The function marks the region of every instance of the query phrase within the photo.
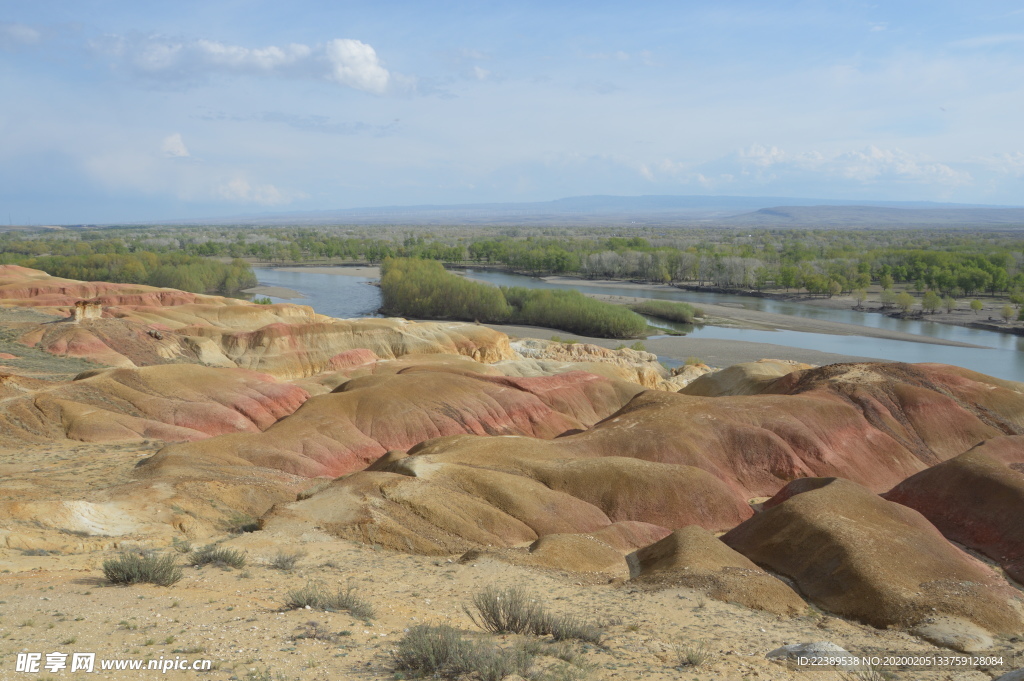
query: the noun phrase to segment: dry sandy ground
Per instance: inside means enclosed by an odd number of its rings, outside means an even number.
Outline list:
[[[13,548],[0,541],[0,679],[211,679],[217,681],[276,681],[396,679],[392,652],[408,628],[422,623],[451,624],[473,638],[509,647],[533,640],[539,650],[534,669],[542,681],[677,681],[834,681],[866,678],[830,672],[795,671],[763,656],[787,643],[830,641],[854,653],[945,652],[904,633],[852,623],[809,608],[803,616],[789,619],[717,601],[689,588],[647,589],[597,576],[538,570],[484,559],[459,562],[459,556],[413,556],[334,538],[317,528],[304,527],[275,535],[264,531],[215,537],[223,547],[245,553],[247,564],[239,568],[183,567],[184,578],[172,586],[113,586],[103,578],[102,565],[120,549],[150,547],[186,558],[170,540],[141,537],[87,537],[49,532],[50,553]],[[28,500],[85,498],[130,479],[135,462],[159,445],[54,444],[0,454],[4,497]],[[486,587],[523,587],[557,614],[574,614],[602,625],[604,643],[556,645],[547,638],[485,635],[471,620],[462,607]],[[65,671],[32,675],[15,672],[18,653],[96,653],[97,660],[211,660],[211,671],[106,671],[90,675]],[[355,617],[349,613],[285,608],[289,593],[313,581],[332,591],[350,589],[375,610],[373,618]],[[916,671],[890,676],[908,681],[985,681],[999,674],[976,671]],[[293,571],[275,570],[271,564],[279,554],[302,553]],[[681,665],[681,657],[703,645],[709,655],[697,666]],[[21,522],[22,534],[41,533],[43,523]],[[20,529],[9,519],[1,523],[7,531]],[[557,657],[575,657],[570,665]]]
[[[514,645],[524,637],[484,635],[463,611],[463,605],[486,586],[525,588],[557,613],[574,614],[603,623],[604,645],[572,644],[578,658],[569,666],[554,657],[559,647],[542,638],[536,669],[563,672],[548,679],[635,680],[774,680],[811,678],[764,658],[765,653],[783,644],[827,640],[856,652],[943,652],[901,632],[878,630],[810,611],[803,617],[786,619],[709,599],[691,589],[641,590],[627,584],[596,584],[578,576],[531,570],[488,560],[461,564],[455,556],[440,558],[398,554],[331,538],[313,529],[299,536],[266,536],[262,531],[229,539],[223,545],[246,553],[247,565],[240,569],[185,567],[183,579],[173,586],[111,586],[102,578],[103,551],[40,557],[20,557],[3,550],[0,579],[0,679],[80,677],[66,671],[36,676],[14,673],[17,652],[95,652],[98,659],[209,659],[215,668],[208,672],[110,671],[86,678],[127,679],[396,679],[390,654],[406,629],[420,623],[448,624],[504,646]],[[357,618],[348,613],[284,609],[289,592],[314,580],[333,590],[350,588],[376,611],[372,619]],[[899,673],[899,679],[983,681],[992,675],[973,671]],[[305,552],[292,572],[271,569],[270,563],[279,552]],[[681,666],[679,656],[702,642],[711,655],[700,666]],[[834,672],[814,673],[815,681],[843,678]],[[322,638],[307,637],[316,630]]]

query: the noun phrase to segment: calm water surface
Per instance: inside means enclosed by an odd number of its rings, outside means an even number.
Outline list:
[[[1024,381],[1024,337],[926,322],[892,319],[879,314],[821,308],[794,302],[711,293],[696,293],[679,290],[641,290],[625,287],[594,286],[583,283],[561,284],[518,275],[470,270],[467,275],[474,279],[497,285],[537,288],[574,288],[582,292],[684,301],[696,304],[730,304],[768,312],[835,321],[987,346],[983,348],[966,348],[854,336],[842,336],[791,331],[765,331],[707,326],[695,327],[652,320],[653,325],[682,331],[691,337],[767,343],[834,353],[907,362],[937,362],[961,366],[1001,378]],[[379,288],[369,285],[367,278],[306,272],[285,272],[270,268],[253,268],[261,284],[286,287],[301,292],[307,298],[288,300],[274,298],[274,302],[290,302],[310,305],[319,313],[340,318],[375,316],[381,301]]]

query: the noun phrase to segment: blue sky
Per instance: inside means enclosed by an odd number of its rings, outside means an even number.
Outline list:
[[[1019,2],[775,2],[558,2],[336,2],[236,0],[157,2],[101,0],[0,2],[0,219],[20,223],[95,223],[369,206],[546,200],[575,195],[707,194],[1024,204],[1024,9]]]

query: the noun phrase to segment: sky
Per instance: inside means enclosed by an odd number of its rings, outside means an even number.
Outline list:
[[[809,1],[533,2],[387,2],[223,0],[160,2],[140,0],[0,0],[0,220],[15,224],[111,223],[374,206],[539,201],[582,195],[731,195],[1023,205],[1024,191],[1024,8],[1019,1]]]

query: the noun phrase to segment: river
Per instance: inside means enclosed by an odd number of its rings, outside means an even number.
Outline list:
[[[907,362],[936,362],[960,366],[1005,379],[1024,381],[1024,338],[1012,335],[923,321],[893,319],[881,314],[823,308],[796,302],[724,294],[691,292],[678,289],[654,289],[588,285],[584,282],[561,283],[506,273],[468,270],[466,276],[496,285],[538,288],[572,288],[589,293],[675,300],[694,303],[738,305],[751,309],[898,331],[984,346],[980,349],[855,336],[846,336],[788,331],[768,331],[707,326],[693,327],[655,322],[657,326],[674,328],[694,337],[776,344],[825,352]],[[301,292],[306,299],[272,300],[310,305],[319,313],[339,318],[375,316],[380,303],[380,292],[367,278],[307,272],[287,272],[271,268],[253,268],[261,284],[285,287]]]

